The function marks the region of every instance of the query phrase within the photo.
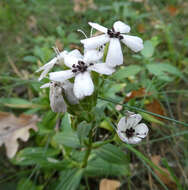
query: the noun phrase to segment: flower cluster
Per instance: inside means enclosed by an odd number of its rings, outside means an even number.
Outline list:
[[[120,42],[122,42],[128,46],[132,51],[136,52],[140,51],[143,47],[143,42],[141,38],[134,36],[124,35],[130,31],[130,27],[122,22],[118,21],[113,24],[112,29],[108,29],[96,23],[89,22],[89,25],[93,28],[105,34],[94,37],[92,37],[81,40],[81,42],[84,46],[84,56],[78,50],[74,50],[70,52],[65,51],[61,52],[56,51],[58,56],[54,58],[49,62],[42,67],[37,70],[39,71],[43,70],[39,80],[43,79],[50,70],[57,64],[63,63],[70,69],[61,71],[53,72],[49,73],[49,77],[51,81],[64,82],[74,77],[75,77],[73,88],[73,92],[77,99],[82,99],[86,96],[90,96],[94,91],[94,86],[90,72],[94,71],[101,74],[107,75],[111,75],[115,70],[115,66],[123,64],[123,56],[121,48]],[[101,50],[101,47],[109,42],[108,50],[105,62],[100,61],[103,57],[104,49]]]
[[[89,22],[90,26],[103,34],[96,36],[88,38],[81,40],[81,42],[84,46],[84,54],[82,55],[79,50],[76,49],[69,52],[67,51],[59,52],[58,48],[55,51],[57,56],[36,71],[38,72],[43,70],[42,74],[40,75],[39,80],[42,80],[55,65],[63,64],[67,69],[61,71],[53,72],[49,72],[49,78],[51,82],[45,84],[40,88],[50,87],[50,106],[54,112],[66,112],[67,106],[64,100],[64,96],[69,104],[78,104],[80,100],[87,96],[91,96],[94,91],[94,85],[91,73],[92,71],[105,75],[110,75],[115,72],[116,66],[123,65],[123,56],[121,46],[121,42],[133,51],[138,52],[143,49],[143,40],[136,36],[126,35],[130,32],[130,28],[131,27],[120,21],[116,21],[111,29],[109,29],[96,23]],[[131,143],[138,143],[143,138],[147,135],[148,129],[145,124],[138,124],[142,117],[138,114],[134,114],[130,114],[126,117],[123,117],[118,124],[117,132],[119,136],[124,142]],[[69,80],[74,78],[73,83]]]

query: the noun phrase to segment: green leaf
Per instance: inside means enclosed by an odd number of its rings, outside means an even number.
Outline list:
[[[28,189],[33,190],[42,190],[43,188],[43,186],[37,186],[31,181],[27,178],[22,178],[19,182],[17,186],[16,190],[24,190]]]
[[[172,81],[173,79],[174,78],[168,75],[170,74],[176,76],[183,77],[182,73],[174,66],[167,63],[151,63],[153,64],[149,64],[145,66],[147,67],[148,71],[156,76],[160,79],[166,81]]]
[[[62,132],[57,133],[53,138],[53,141],[59,145],[64,145],[68,147],[74,148],[78,148],[80,147],[80,143],[76,132],[71,128],[71,124],[70,115],[66,113],[62,120],[61,126]]]
[[[27,62],[36,63],[37,62],[37,58],[34,56],[26,56],[22,59]]]
[[[148,40],[144,42],[144,48],[141,52],[141,53],[145,58],[149,58],[153,56],[154,52],[154,47],[151,41]]]
[[[110,163],[120,164],[124,164],[127,163],[127,157],[125,153],[123,151],[117,147],[111,144],[107,144],[103,146],[102,146],[99,148],[95,150],[96,155],[97,155],[104,160]]]
[[[88,176],[94,177],[111,176],[126,176],[128,173],[128,169],[126,164],[120,166],[118,162],[117,164],[110,163],[102,159],[97,156],[96,156],[91,160],[89,161],[87,167],[85,171],[85,174]]]
[[[77,133],[80,143],[83,143],[84,140],[88,135],[91,129],[91,124],[89,124],[84,121],[80,123],[77,128]]]
[[[41,106],[39,105],[37,105],[30,102],[24,99],[18,98],[0,98],[0,104],[4,104],[2,105],[13,108],[23,108],[21,109],[30,108],[36,108]]]
[[[149,114],[145,113],[141,112],[143,113],[140,112],[141,116],[142,114],[143,119],[144,119],[150,122],[156,123],[161,125],[165,125],[163,124],[165,123],[160,120]]]
[[[62,171],[59,179],[60,181],[55,189],[56,190],[76,190],[80,183],[80,181],[82,177],[83,173],[83,169],[72,169],[70,170],[71,169]]]
[[[41,147],[32,147],[34,148],[29,147],[31,148],[26,148],[20,151],[12,161],[15,164],[23,166],[34,165],[38,164],[42,167],[46,167],[47,168],[53,167],[61,162],[52,157],[55,156],[59,154],[59,150],[51,149],[50,148],[46,149]],[[63,164],[62,161],[61,164]]]
[[[114,76],[112,77],[118,80],[122,80],[128,77],[133,76],[140,72],[142,68],[141,66],[135,65],[131,65],[121,68],[111,76]]]

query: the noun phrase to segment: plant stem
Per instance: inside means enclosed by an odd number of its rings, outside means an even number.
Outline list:
[[[138,111],[142,112],[155,116],[168,120],[174,122],[178,124],[180,124],[184,126],[188,127],[188,124],[184,122],[179,121],[172,118],[171,118],[161,115],[151,112],[148,111],[134,106],[130,106],[126,104],[119,103],[119,102],[113,99],[109,98],[102,97],[98,97],[99,99],[110,102],[116,104],[123,105],[121,106],[125,107]]]
[[[92,130],[91,128],[89,135],[89,143],[87,145],[87,149],[82,163],[81,167],[84,168],[87,166],[88,159],[92,149]]]

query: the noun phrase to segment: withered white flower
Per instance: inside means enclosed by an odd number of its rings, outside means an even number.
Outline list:
[[[49,96],[50,102],[50,106],[53,112],[61,112],[63,113],[67,111],[67,106],[64,100],[63,93],[63,88],[62,88],[60,83],[52,81],[51,83],[50,81],[50,92]]]
[[[94,85],[91,77],[89,72],[93,71],[97,72],[101,74],[110,75],[115,71],[113,68],[108,67],[106,63],[97,63],[98,60],[100,56],[93,56],[93,55],[88,49],[85,53],[83,57],[81,54],[77,49],[73,52],[65,55],[64,58],[64,64],[70,68],[69,70],[60,71],[56,72],[49,73],[50,79],[50,80],[54,81],[63,82],[71,78],[75,77],[73,89],[73,91],[75,95],[78,99],[81,99],[85,97],[85,96],[89,96],[93,93],[94,89]],[[90,51],[94,51],[96,50],[92,50]]]
[[[71,83],[71,82],[67,80],[67,81],[62,82],[64,83],[56,82],[52,81],[48,83],[46,83],[39,88],[48,88],[49,86],[50,90],[50,98],[51,96],[50,101],[55,101],[53,100],[52,99],[52,95],[56,94],[58,97],[58,94],[63,95],[64,95],[64,96],[68,101],[68,103],[72,104],[70,105],[74,105],[79,103],[79,101],[75,96],[73,92],[73,83]],[[52,104],[54,104],[53,102]]]
[[[43,79],[54,66],[56,64],[62,63],[64,60],[64,55],[67,54],[67,51],[65,51],[59,52],[59,50],[55,48],[54,48],[56,53],[56,57],[54,58],[50,61],[38,69],[36,72],[39,72],[43,70],[43,71],[40,76],[38,80],[39,80],[39,81]]]
[[[89,22],[89,25],[97,30],[105,34],[103,34],[98,36],[85,39],[81,40],[81,43],[83,43],[85,48],[89,49],[89,48],[93,49],[98,47],[108,42],[109,42],[109,46],[107,55],[106,59],[106,63],[110,65],[108,66],[114,67],[123,64],[123,55],[122,53],[120,41],[122,42],[135,52],[137,52],[143,49],[143,40],[136,36],[126,35],[124,34],[130,32],[130,27],[124,23],[120,21],[116,21],[113,25],[112,29],[109,29],[100,25],[96,23]]]
[[[147,124],[141,123],[139,124],[140,120],[141,122],[142,117],[140,114],[136,114],[132,112],[128,112],[127,116],[121,118],[117,126],[117,133],[121,140],[127,143],[132,144],[136,144],[140,142],[141,140],[147,136],[148,132],[149,131],[147,126],[145,125]]]

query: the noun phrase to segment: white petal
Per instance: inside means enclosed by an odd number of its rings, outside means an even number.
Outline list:
[[[118,136],[119,136],[122,141],[127,143],[130,144],[135,144],[139,143],[142,139],[135,136],[131,137],[132,138],[127,138],[124,132],[123,134],[121,131],[117,131]]]
[[[46,83],[39,88],[43,89],[41,88],[46,88],[50,87],[50,83]]]
[[[127,128],[133,127],[132,128],[136,127],[137,124],[141,121],[142,117],[140,114],[134,114],[127,117],[127,123],[126,121]]]
[[[106,59],[106,63],[111,67],[115,67],[115,66],[123,64],[123,56],[121,48],[121,43],[120,45],[119,39],[115,38],[111,38]]]
[[[126,133],[123,133],[119,130],[117,130],[117,133],[121,140],[124,142],[128,143],[129,140],[128,139],[125,134]]]
[[[61,82],[65,82],[64,81],[71,78],[75,76],[75,74],[71,71],[73,70],[65,70],[63,71],[52,72],[50,74],[49,72],[50,80]]]
[[[80,73],[75,77],[74,86],[73,90],[75,95],[78,99],[81,99],[85,97],[85,96],[89,96],[93,93],[94,89],[94,86],[89,72],[83,72],[85,73]]]
[[[127,128],[126,123],[126,117],[122,117],[118,123],[117,127],[120,132],[122,131],[126,131]]]
[[[70,56],[69,54],[65,56],[64,59],[64,64],[68,67],[72,69],[73,64],[77,65],[79,60],[81,60],[76,57],[72,56]]]
[[[88,24],[93,28],[95,28],[95,29],[100,31],[104,33],[107,33],[108,28],[107,30],[107,28],[96,23],[89,22]]]
[[[53,67],[54,65],[57,61],[57,57],[54,58],[49,62],[44,65],[37,70],[36,72],[39,72],[46,69]]]
[[[83,56],[80,52],[80,51],[76,49],[71,51],[67,54],[70,56],[77,57],[75,58],[82,59],[83,57]]]
[[[84,44],[84,48],[90,49],[94,49],[108,42],[110,39],[108,36],[109,35],[104,34],[102,35],[101,35],[94,37],[89,38],[81,40],[81,43]]]
[[[143,123],[139,124],[135,127],[135,132],[137,137],[144,138],[147,136],[149,130],[147,126]]]
[[[108,66],[107,63],[99,63],[95,64],[89,67],[88,69],[99,73],[101,74],[110,75],[116,70],[113,68]]]
[[[83,59],[85,63],[90,63],[95,62],[99,60],[103,57],[103,52],[101,52],[95,49],[88,49],[90,50],[85,50],[84,57]]]
[[[143,45],[143,40],[140,38],[136,36],[125,35],[121,35],[123,36],[122,42],[129,47],[132,51],[137,52],[141,51],[142,50],[144,46]]]
[[[122,21],[118,21],[114,23],[113,26],[115,31],[118,32],[122,33],[126,33],[130,32],[130,26],[125,24],[126,23],[120,22]]]
[[[127,143],[131,144],[135,144],[139,143],[142,139],[135,136],[134,136],[130,138],[129,138]]]

